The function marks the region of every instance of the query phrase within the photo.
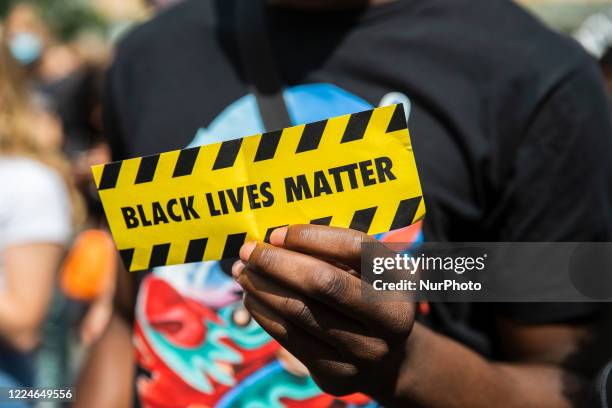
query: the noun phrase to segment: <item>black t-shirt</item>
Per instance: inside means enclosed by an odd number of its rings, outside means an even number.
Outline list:
[[[612,129],[598,66],[573,41],[547,29],[512,2],[504,0],[399,0],[363,11],[323,12],[290,10],[272,6],[267,9],[268,29],[277,65],[286,86],[285,98],[292,121],[297,124],[353,112],[381,104],[403,102],[407,108],[408,122],[427,208],[423,231],[426,241],[608,241],[612,236]],[[230,1],[189,0],[130,33],[119,45],[116,61],[109,75],[106,111],[107,130],[116,160],[150,154],[263,131],[255,101],[245,81],[230,27]],[[435,304],[426,320],[437,330],[458,339],[483,354],[495,354],[496,342],[492,316],[500,314],[533,323],[565,321],[583,317],[593,311],[593,306],[577,304],[538,304],[522,305]]]

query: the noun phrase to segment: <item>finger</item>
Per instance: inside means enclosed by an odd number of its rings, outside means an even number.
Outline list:
[[[373,238],[359,231],[348,229],[331,227],[316,225],[291,225],[293,226],[279,228],[273,231],[270,237],[270,243],[276,246],[280,246],[293,251],[311,255],[319,258],[331,260],[342,264],[347,265],[356,270],[360,270],[361,256],[361,244],[365,242],[376,242]]]
[[[332,347],[316,338],[292,323],[286,320],[250,294],[245,294],[244,304],[258,324],[286,349],[305,365],[313,376],[329,376],[330,372],[340,377],[349,377],[357,374],[357,369],[354,365],[338,360],[339,355]]]
[[[360,280],[348,274],[332,265],[314,257],[265,244],[247,243],[241,248],[240,257],[245,262],[248,269],[256,271],[260,274],[308,298],[316,299],[349,316],[353,315],[352,305],[357,301],[360,295]]]
[[[394,307],[385,307],[369,302],[364,302],[361,295],[361,280],[325,262],[310,256],[265,244],[248,243],[241,248],[240,255],[242,260],[247,262],[249,268],[274,281],[293,290],[306,298],[311,298],[319,301],[341,313],[363,323],[368,326],[385,330],[387,334],[407,335],[412,327],[413,315],[413,309],[409,303],[399,303]]]
[[[247,268],[239,277],[238,281],[246,292],[252,295],[259,301],[284,319],[297,325],[322,341],[332,346],[341,354],[351,361],[355,359],[365,363],[377,361],[387,353],[388,349],[387,344],[381,339],[365,335],[364,327],[356,321],[312,299],[308,300],[291,290],[281,286]]]

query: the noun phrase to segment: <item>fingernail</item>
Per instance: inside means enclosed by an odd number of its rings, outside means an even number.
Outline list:
[[[287,234],[288,228],[286,227],[281,227],[276,229],[271,233],[270,238],[270,243],[273,245],[277,246],[281,246],[284,244],[285,238]]]
[[[240,258],[245,262],[249,262],[248,261],[252,253],[256,246],[256,242],[246,242],[241,248],[239,254]]]
[[[237,260],[233,265],[231,270],[233,278],[236,279],[240,276],[245,267],[245,263],[240,260]]]

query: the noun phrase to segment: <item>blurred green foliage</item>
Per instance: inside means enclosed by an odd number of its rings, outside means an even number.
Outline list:
[[[605,10],[612,6],[612,2],[596,1],[584,1],[582,2],[568,2],[556,4],[552,3],[537,3],[528,7],[535,15],[539,17],[550,26],[566,33],[573,33],[584,21],[589,16]]]
[[[84,0],[0,0],[0,19],[4,18],[14,5],[20,3],[26,3],[31,4],[38,8],[43,18],[55,36],[62,40],[68,41],[72,39],[79,33],[85,30],[92,31],[96,31],[102,34],[106,34],[107,23],[90,5],[88,1]]]

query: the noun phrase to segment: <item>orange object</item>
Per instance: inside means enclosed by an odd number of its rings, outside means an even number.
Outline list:
[[[388,233],[384,236],[383,242],[390,243],[411,243],[415,242],[419,235],[422,229],[422,221],[419,221],[411,225]]]
[[[422,301],[418,303],[418,309],[421,315],[422,315],[426,316],[430,314],[431,310],[431,308],[429,302],[425,301]]]
[[[86,230],[79,235],[68,254],[62,268],[60,278],[60,284],[64,294],[71,298],[84,301],[92,301],[112,285],[116,266],[116,250],[112,238],[108,232],[101,230]]]

